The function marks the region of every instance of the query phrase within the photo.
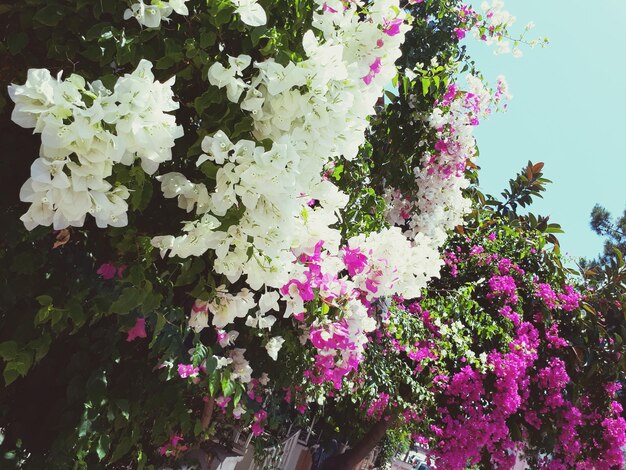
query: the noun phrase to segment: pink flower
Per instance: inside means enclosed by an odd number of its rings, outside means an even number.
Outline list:
[[[184,440],[182,436],[176,435],[172,435],[169,442],[159,448],[160,455],[165,456],[177,455],[182,452],[188,451],[188,446],[183,445],[179,445],[179,441],[180,442]]]
[[[126,341],[129,342],[134,340],[137,338],[146,338],[147,336],[145,328],[145,317],[138,317],[135,324],[127,333],[127,337]]]
[[[445,141],[439,139],[435,145],[435,150],[436,150],[441,153],[447,153],[448,151],[448,147]]]
[[[120,280],[122,278],[123,274],[127,268],[127,265],[124,264],[124,265],[119,266],[117,270],[117,276]]]
[[[122,265],[117,267],[111,263],[105,263],[100,266],[97,272],[102,278],[106,280],[110,280],[114,278],[117,272],[117,277],[121,279],[124,272],[127,268],[127,265]]]
[[[370,85],[376,74],[380,73],[381,67],[381,58],[379,57],[378,56],[370,66],[370,70],[368,74],[367,75],[362,77],[362,81],[363,80],[365,84]]]
[[[465,38],[466,34],[465,30],[462,29],[457,27],[457,28],[454,29],[454,32],[457,38],[458,39],[460,40]]]
[[[115,275],[117,270],[115,266],[110,263],[106,263],[101,265],[97,271],[97,275],[98,273],[103,279],[108,280],[113,279]]]
[[[185,378],[192,377],[196,376],[199,372],[199,368],[195,367],[191,364],[179,364],[178,367],[178,373],[181,378]]]
[[[220,396],[215,400],[215,404],[219,407],[223,414],[224,412],[225,414],[225,410],[228,405],[232,399],[233,398],[229,397]]]
[[[403,21],[403,20],[398,18],[388,22],[385,21],[385,24],[383,28],[383,32],[389,36],[394,36],[400,33],[400,25],[402,25]]]
[[[367,264],[367,256],[361,252],[358,248],[353,250],[348,246],[343,249],[343,260],[346,267],[350,276],[355,276],[363,271]]]
[[[334,9],[328,6],[327,3],[324,3],[322,8],[323,12],[337,13],[337,10]]]
[[[252,433],[256,438],[263,433],[264,429],[263,423],[267,418],[267,412],[263,410],[259,410],[253,417],[253,424],[251,428]]]
[[[370,66],[370,70],[373,75],[380,73],[381,65],[381,58],[379,57],[378,56]]]

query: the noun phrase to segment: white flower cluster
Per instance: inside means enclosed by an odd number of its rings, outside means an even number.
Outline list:
[[[469,184],[464,174],[467,161],[472,161],[476,154],[476,145],[472,130],[478,123],[478,118],[486,116],[490,113],[492,104],[498,104],[500,99],[509,97],[503,77],[498,79],[498,90],[493,98],[488,90],[479,79],[470,75],[467,79],[469,92],[460,92],[455,85],[450,86],[439,106],[434,109],[428,120],[431,127],[436,130],[437,142],[434,151],[425,152],[421,161],[421,166],[415,168],[417,190],[409,200],[397,191],[389,189],[385,196],[388,203],[387,219],[390,223],[409,227],[405,235],[411,238],[421,235],[432,243],[433,248],[437,248],[444,243],[447,236],[446,232],[463,222],[463,218],[471,206],[470,200],[463,197],[462,192]]]
[[[101,229],[109,225],[119,227],[127,224],[127,207],[128,189],[122,185],[113,186],[105,179],[112,175],[113,164],[132,165],[138,157],[144,171],[149,174],[154,173],[161,162],[171,159],[171,150],[175,139],[183,135],[182,127],[175,124],[175,117],[166,113],[179,107],[174,101],[171,88],[174,78],[164,83],[156,82],[151,71],[152,63],[143,60],[135,71],[118,79],[112,92],[99,81],[88,84],[77,74],[62,81],[60,73],[55,79],[47,69],[29,69],[26,84],[9,86],[9,95],[15,103],[12,118],[17,124],[41,134],[40,157],[31,165],[31,176],[24,184],[20,193],[20,200],[31,203],[30,209],[21,218],[29,231],[38,225],[53,225],[56,230],[72,226],[83,226],[86,214],[92,214]]]
[[[148,27],[156,28],[160,26],[161,21],[170,21],[169,17],[173,12],[185,16],[189,14],[188,7],[184,4],[189,0],[158,0],[149,5],[144,4],[144,0],[140,0],[138,3],[134,3],[130,8],[125,10],[123,19],[127,20],[134,17],[138,21],[140,25]]]
[[[489,26],[498,27],[503,27],[507,28],[513,25],[517,18],[508,11],[504,10],[504,0],[493,0],[491,5],[486,1],[482,2],[481,6],[481,10],[483,10],[485,16],[487,17]]]
[[[349,240],[348,244],[351,249],[358,249],[368,257],[367,267],[360,273],[353,277],[355,284],[363,291],[368,293],[368,298],[381,297],[390,297],[394,295],[399,295],[407,299],[417,298],[430,279],[438,276],[443,263],[437,250],[423,233],[417,233],[411,243],[397,226],[367,236],[362,234]]]
[[[212,315],[212,324],[217,328],[222,328],[231,323],[237,318],[241,318],[245,317],[250,309],[256,306],[254,299],[254,294],[245,288],[235,295],[229,294],[224,284],[217,288],[217,292],[215,298],[210,302],[196,301],[192,310],[192,315],[190,321],[190,326],[197,332],[208,326],[209,311]]]
[[[486,25],[490,32],[498,30],[508,30],[515,22],[517,18],[508,11],[504,10],[504,0],[493,0],[491,5],[485,1],[481,3],[481,8]],[[511,47],[511,41],[502,37],[502,33],[484,35],[481,39],[489,46],[494,45],[496,46],[495,54],[506,54],[510,53],[517,58],[522,56],[522,50],[518,47]],[[475,37],[480,38],[480,32],[475,28],[474,33]]]
[[[294,257],[312,255],[323,244],[326,262],[325,271],[334,283],[319,286],[321,295],[333,296],[378,284],[376,297],[397,294],[414,297],[441,265],[438,255],[421,237],[410,243],[397,228],[350,241],[372,256],[370,265],[360,279],[354,282],[338,278],[337,274],[346,267],[340,260],[341,234],[334,226],[349,199],[334,184],[321,176],[326,164],[334,159],[355,157],[364,140],[369,117],[384,89],[396,73],[395,65],[408,26],[396,0],[376,0],[367,5],[366,19],[362,18],[361,2],[320,1],[313,23],[320,33],[306,32],[302,43],[307,54],[304,60],[283,65],[272,59],[252,64],[250,56],[228,57],[228,64],[214,63],[208,71],[210,84],[225,89],[228,98],[250,114],[254,123],[253,135],[259,141],[269,140],[273,143],[269,151],[249,140],[232,142],[222,130],[204,139],[198,166],[209,160],[218,166],[215,189],[209,194],[204,184],[192,182],[179,173],[159,177],[165,197],[177,197],[179,206],[189,212],[195,210],[200,218],[185,224],[183,236],[155,236],[153,244],[173,256],[198,256],[208,250],[215,251],[214,270],[234,283],[244,275],[251,289],[281,288],[281,294],[271,290],[274,311],[278,309],[278,299],[286,302],[285,317],[302,315],[306,295],[299,290],[306,282],[306,264],[294,263]],[[218,293],[220,308],[206,306],[214,315],[212,323],[220,327],[251,311],[258,314],[246,317],[246,325],[259,329],[270,328],[276,318],[263,315],[267,309],[251,310],[246,291],[244,296]],[[366,334],[376,326],[354,296],[347,302],[355,304],[346,315],[352,344],[361,345],[367,341]],[[265,345],[273,358],[282,341],[278,338]],[[202,318],[202,327],[208,324],[208,310]],[[257,72],[250,74],[251,65]]]
[[[207,201],[203,186],[180,180],[179,204],[189,210],[196,201],[201,218],[186,225],[182,237],[155,237],[153,244],[178,256],[198,255],[209,249],[216,250],[215,270],[234,283],[244,273],[251,288],[257,290],[264,285],[278,288],[294,276],[293,252],[308,252],[321,240],[325,240],[325,248],[337,251],[340,241],[339,231],[330,227],[338,222],[338,214],[349,199],[330,182],[321,178],[324,165],[333,158],[354,158],[364,140],[367,119],[384,88],[396,73],[394,62],[400,55],[400,46],[407,28],[396,1],[379,0],[368,6],[369,21],[361,21],[355,3],[350,3],[346,9],[340,0],[319,2],[321,12],[314,14],[314,26],[322,32],[323,40],[310,31],[305,34],[303,44],[307,58],[299,63],[291,62],[284,66],[271,59],[253,65],[259,72],[248,82],[243,80],[244,70],[251,65],[251,58],[245,55],[228,58],[228,68],[218,63],[212,65],[208,73],[211,84],[226,89],[228,98],[236,103],[245,92],[241,107],[250,113],[254,121],[254,135],[259,141],[270,139],[274,144],[269,151],[246,139],[233,144],[222,131],[202,141],[204,154],[197,164],[210,160],[220,166],[216,176],[217,186]],[[239,220],[224,231],[220,230],[221,219],[236,207],[244,210]],[[174,176],[164,175],[162,182],[173,181]],[[394,20],[397,31],[386,31]],[[168,190],[166,196],[173,196],[174,192]]]

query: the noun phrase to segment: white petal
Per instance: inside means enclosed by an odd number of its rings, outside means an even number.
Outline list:
[[[252,3],[238,8],[237,11],[240,15],[242,22],[248,25],[253,27],[260,26],[266,24],[267,20],[266,13],[262,7],[256,3]]]

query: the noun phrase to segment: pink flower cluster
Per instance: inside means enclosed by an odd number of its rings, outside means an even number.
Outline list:
[[[184,439],[179,435],[172,435],[169,441],[165,444],[159,448],[159,454],[163,456],[174,457],[188,450],[188,446],[180,444]]]
[[[563,288],[563,293],[556,293],[549,284],[543,283],[539,283],[535,285],[536,291],[535,295],[542,300],[549,309],[556,309],[558,308],[564,311],[569,312],[579,308],[582,297],[572,286],[566,284]]]
[[[442,380],[438,382],[442,390],[443,400],[446,405],[439,408],[441,418],[433,430],[438,439],[432,454],[438,458],[437,463],[445,468],[456,469],[463,469],[469,464],[478,464],[485,448],[489,454],[494,468],[511,468],[514,463],[514,457],[511,451],[516,447],[509,437],[508,418],[520,410],[528,397],[529,378],[527,373],[537,358],[537,350],[539,343],[538,331],[528,323],[522,323],[517,329],[517,338],[511,343],[509,353],[491,352],[487,357],[492,373],[484,374],[469,366],[464,367],[446,381]],[[488,389],[485,383],[494,383]]]
[[[377,398],[373,400],[367,410],[367,416],[377,421],[380,420],[388,406],[390,397],[387,393],[380,392]]]
[[[117,275],[118,278],[121,279],[127,267],[128,266],[124,264],[119,266],[119,267],[111,263],[105,263],[100,266],[96,272],[99,275],[105,280],[111,280]]]
[[[251,429],[252,434],[256,437],[260,436],[264,431],[265,422],[268,417],[267,411],[261,409],[255,413],[253,419],[253,423]]]
[[[517,287],[515,280],[512,276],[507,275],[503,276],[499,276],[493,275],[488,282],[491,291],[488,295],[488,298],[500,297],[506,304],[515,304],[518,302]]]

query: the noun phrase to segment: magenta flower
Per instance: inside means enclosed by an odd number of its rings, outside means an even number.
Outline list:
[[[379,57],[378,56],[370,66],[370,70],[373,75],[380,73],[381,65],[381,58]]]
[[[117,267],[111,263],[105,263],[100,266],[97,272],[102,278],[106,280],[110,280],[114,278],[117,272],[117,277],[121,279],[123,274],[127,267],[127,265],[122,265],[119,267]]]
[[[219,407],[223,414],[224,412],[225,414],[225,410],[228,405],[232,399],[233,398],[229,397],[220,396],[215,400],[215,404]]]
[[[181,378],[185,378],[192,377],[196,376],[199,372],[199,368],[195,367],[191,364],[179,364],[178,367],[178,373]]]
[[[267,418],[267,412],[263,410],[259,410],[253,417],[253,424],[251,428],[252,433],[256,438],[263,433],[264,429],[263,423]]]
[[[337,13],[337,10],[334,9],[328,6],[327,3],[324,3],[322,8],[323,12]]]
[[[344,248],[343,249],[343,260],[346,267],[350,276],[354,276],[362,272],[365,268],[367,264],[367,256],[361,252],[358,248],[353,250],[349,246]]]
[[[106,280],[110,280],[114,278],[116,273],[117,269],[112,263],[106,263],[101,265],[97,271],[97,275],[98,273],[102,278]]]
[[[146,338],[147,336],[145,326],[145,317],[138,317],[135,324],[127,333],[127,337],[126,341],[129,342],[134,340],[137,338]]]
[[[177,455],[182,452],[188,451],[188,446],[184,445],[179,445],[179,441],[180,442],[184,440],[182,436],[176,435],[171,435],[170,442],[165,444],[159,448],[160,455],[164,456],[168,456]]]
[[[403,21],[403,20],[398,18],[389,22],[385,22],[383,29],[383,32],[389,36],[394,36],[400,33],[400,25],[402,25]]]

